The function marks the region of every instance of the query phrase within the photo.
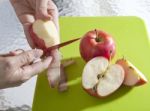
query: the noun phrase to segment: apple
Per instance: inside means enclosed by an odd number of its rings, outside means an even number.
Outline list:
[[[55,25],[53,21],[49,20],[41,20],[39,19],[35,21],[29,28],[29,33],[33,43],[34,43],[36,49],[37,48],[42,49],[44,53],[44,56],[51,56],[49,55],[53,56],[53,61],[49,67],[48,74],[48,79],[51,86],[52,87],[56,87],[54,86],[58,85],[62,72],[61,72],[62,70],[60,68],[60,54],[58,50],[49,51],[48,48],[59,43],[59,34]]]
[[[29,33],[31,37],[33,42],[34,42],[35,47],[43,50],[45,54],[45,55],[49,55],[50,53],[51,52],[47,52],[47,48],[57,44],[59,43],[59,35],[56,27],[54,23],[52,22],[54,21],[48,20],[46,21],[42,20],[38,19],[40,20],[37,20],[33,23],[29,29]]]
[[[118,60],[117,59],[116,63],[122,66],[125,72],[125,79],[123,83],[124,85],[129,86],[142,85],[148,82],[147,81],[147,80],[143,73],[139,71],[141,70],[139,70],[129,61],[123,58]]]
[[[111,94],[117,90],[122,84],[124,80],[124,72],[123,68],[119,65],[118,64],[114,64],[110,65],[108,59],[107,59],[104,57],[96,57],[88,61],[83,70],[82,77],[82,85],[83,87],[90,95],[98,97],[105,97]]]
[[[86,33],[82,38],[80,42],[80,53],[82,58],[86,61],[88,61],[93,58],[99,56],[103,56],[107,58],[109,60],[113,58],[115,54],[116,50],[114,38],[113,40],[112,36],[105,32],[104,31],[95,29],[96,30],[92,30]]]

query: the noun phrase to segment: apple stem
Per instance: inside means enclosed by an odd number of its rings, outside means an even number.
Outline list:
[[[126,56],[123,56],[123,60],[126,60],[125,57]]]
[[[102,38],[96,37],[96,42],[101,42],[102,40]]]
[[[95,40],[97,41],[95,42],[102,42],[104,40],[100,37],[99,36],[97,30],[95,29],[96,36]]]

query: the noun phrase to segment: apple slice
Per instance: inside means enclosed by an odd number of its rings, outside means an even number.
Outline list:
[[[143,76],[145,75],[141,73],[132,63],[127,60],[123,58],[118,60],[117,61],[116,63],[122,66],[125,72],[125,79],[123,83],[125,85],[129,86],[142,85],[148,82],[147,81],[147,80],[145,76]]]
[[[124,72],[123,68],[119,65],[117,64],[109,65],[109,60],[103,57],[96,57],[92,59],[85,65],[82,76],[82,84],[84,89],[91,95],[99,97],[105,97],[113,93],[114,92],[120,87],[124,80]]]
[[[38,48],[43,49],[43,50],[46,54],[46,50],[49,46],[50,47],[59,43],[59,35],[56,27],[54,23],[52,22],[54,21],[47,20],[49,21],[37,20],[31,25],[31,26],[29,30],[30,35],[37,49]]]

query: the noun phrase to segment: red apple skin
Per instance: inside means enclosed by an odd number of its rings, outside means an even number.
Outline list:
[[[35,47],[43,50],[44,51],[44,55],[49,56],[50,54],[50,52],[47,52],[47,48],[45,44],[44,40],[40,39],[33,31],[32,25],[30,25],[29,29],[29,33],[31,38],[33,42]]]
[[[109,60],[113,58],[116,52],[116,48],[115,43],[113,39],[110,35],[105,32],[104,31],[95,29],[95,30],[90,31],[85,34],[81,40],[80,45],[80,52],[81,56],[86,62],[90,60],[95,57],[100,56],[106,57]],[[98,38],[101,41],[97,41]]]
[[[112,95],[112,93],[106,96],[102,96],[97,93],[97,91],[95,92],[94,93],[93,89],[86,89],[83,87],[84,90],[91,96],[93,96],[97,98],[105,98],[111,95]],[[121,85],[120,84],[120,86],[121,86]]]
[[[95,97],[100,98],[97,93],[98,92],[94,92],[93,89],[86,89],[83,87],[84,90],[90,95]]]
[[[136,86],[145,85],[143,84],[147,83],[145,80],[141,79],[137,82],[139,83],[136,83]]]

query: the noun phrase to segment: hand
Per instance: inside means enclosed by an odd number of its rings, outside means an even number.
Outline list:
[[[36,48],[29,35],[29,30],[28,32],[29,27],[36,19],[40,19],[47,20],[52,19],[52,20],[55,24],[58,30],[59,30],[58,19],[58,11],[56,6],[53,2],[52,0],[10,0],[13,7],[14,7],[16,14],[20,21],[23,26],[25,34],[30,46],[33,48]]]
[[[56,26],[59,33],[58,16],[58,11],[56,5],[51,1],[53,0],[11,0],[12,6],[14,7],[16,14],[18,17],[23,26],[26,37],[28,41],[28,42],[32,48],[36,48],[30,37],[29,32],[28,30],[30,25],[37,19],[52,19]],[[60,77],[60,54],[58,50],[53,50],[51,54],[53,56],[53,60],[51,64],[48,69],[48,78],[49,82],[52,87],[56,86],[61,78]]]
[[[46,69],[49,65],[52,60],[52,57],[47,57],[47,58],[37,62],[33,62],[38,59],[42,56],[43,52],[42,50],[36,49],[34,50],[32,50],[24,52],[20,50],[11,52],[7,54],[4,54],[0,55],[0,89],[5,88],[17,86],[21,85],[23,83],[28,80],[32,77],[38,73],[39,73]]]

